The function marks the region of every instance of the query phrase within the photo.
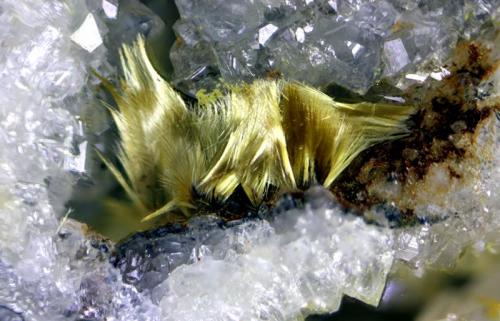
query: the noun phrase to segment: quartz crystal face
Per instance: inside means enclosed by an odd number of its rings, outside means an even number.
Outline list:
[[[171,31],[172,21],[162,21],[148,6],[173,10],[158,1],[73,0],[61,1],[0,0],[0,93],[0,320],[71,320],[300,320],[374,318],[429,321],[446,320],[495,320],[499,318],[500,186],[498,32],[500,14],[498,2],[492,0],[434,1],[304,0],[179,0],[175,2],[180,17]],[[330,192],[320,188],[287,193],[253,215],[228,219],[216,211],[181,224],[170,224],[135,233],[122,218],[103,216],[102,201],[124,194],[95,151],[112,160],[120,141],[103,101],[109,101],[96,74],[115,82],[120,76],[119,47],[133,42],[139,33],[147,39],[150,60],[187,100],[226,86],[263,78],[282,79],[311,85],[345,102],[369,101],[412,105],[418,110],[407,125],[411,132],[400,140],[383,143],[361,154],[339,178]],[[173,31],[177,39],[169,54],[173,71],[169,67],[166,40]],[[117,244],[105,238],[103,234],[123,240]],[[225,207],[242,209],[238,201]],[[452,280],[435,271],[445,269]],[[329,318],[309,315],[334,313]],[[380,309],[367,309],[360,301]],[[408,314],[393,314],[406,309]]]

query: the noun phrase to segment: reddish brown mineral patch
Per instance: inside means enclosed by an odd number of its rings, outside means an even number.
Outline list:
[[[465,178],[464,166],[460,166],[465,160],[474,157],[470,151],[475,142],[482,123],[500,109],[499,101],[485,103],[478,90],[478,85],[492,75],[498,66],[498,62],[491,62],[489,50],[477,43],[462,43],[457,46],[453,65],[447,67],[452,74],[439,83],[429,86],[422,85],[411,88],[406,96],[407,101],[418,107],[418,111],[409,121],[410,134],[405,138],[380,144],[364,152],[344,172],[334,184],[332,191],[338,200],[348,208],[363,211],[375,205],[389,202],[394,203],[410,220],[416,203],[425,201],[421,197],[437,198]]]

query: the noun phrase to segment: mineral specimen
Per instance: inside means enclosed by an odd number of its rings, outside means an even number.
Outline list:
[[[124,218],[130,213],[130,221],[137,220],[138,229],[151,227],[151,219],[164,215],[165,222],[181,222],[192,216],[201,214],[207,206],[219,214],[224,203],[239,202],[241,208],[257,208],[280,195],[273,191],[287,192],[320,184],[328,189],[358,154],[377,143],[405,136],[407,132],[404,122],[415,111],[411,106],[371,103],[348,104],[336,102],[324,93],[300,84],[262,80],[244,85],[231,87],[228,93],[219,97],[214,94],[199,98],[198,104],[188,107],[181,97],[154,69],[147,55],[144,40],[140,38],[131,46],[124,46],[122,53],[122,68],[125,74],[120,87],[113,86],[109,81],[103,80],[104,86],[112,95],[118,109],[110,109],[121,138],[119,159],[124,175],[108,159],[102,158],[128,195],[128,202],[118,201],[113,204],[117,216]],[[242,216],[247,213],[233,213]]]
[[[455,100],[428,105],[428,97],[422,97],[424,129],[419,132],[428,144],[399,150],[401,163],[381,170],[379,158],[363,159],[343,202],[361,200],[358,205],[367,204],[365,196],[395,201],[362,210],[371,223],[320,198],[297,207],[293,197],[282,199],[283,213],[227,224],[207,217],[205,221],[192,221],[180,231],[159,230],[137,235],[118,245],[116,255],[112,255],[113,246],[88,232],[70,217],[61,222],[75,180],[86,174],[89,184],[109,183],[111,179],[92,156],[94,146],[103,147],[102,139],[111,129],[92,93],[95,80],[89,74],[90,68],[111,77],[114,70],[108,66],[106,50],[116,52],[117,42],[132,40],[138,32],[147,33],[157,20],[130,1],[115,13],[117,1],[77,0],[59,1],[0,0],[0,83],[0,319],[49,321],[68,320],[275,320],[298,319],[309,313],[336,310],[343,293],[375,305],[379,299],[391,265],[408,264],[421,274],[429,266],[451,266],[468,245],[479,251],[498,251],[500,244],[499,162],[500,156],[499,119],[492,113],[476,122],[473,117],[449,123],[439,113]],[[180,38],[172,54],[177,85],[188,93],[216,86],[219,77],[229,81],[279,74],[321,86],[334,82],[363,93],[377,80],[386,76],[398,87],[447,96],[433,90],[449,86],[460,89],[456,96],[474,108],[491,108],[498,100],[499,70],[480,66],[498,66],[498,2],[485,0],[443,1],[350,1],[183,1],[177,1],[182,18],[175,28]],[[496,318],[498,275],[490,274],[468,292],[459,291],[436,300],[420,320]],[[93,18],[103,42],[91,52],[70,39],[90,14]],[[449,51],[457,47],[470,57],[470,42],[464,47],[456,46],[456,38],[474,39],[479,49],[477,59],[476,69],[453,68],[468,61],[452,58]],[[414,103],[416,98],[397,91],[379,95]],[[413,172],[405,182],[396,174],[407,165]],[[406,224],[405,207],[414,209],[413,224]],[[450,142],[455,147],[446,158],[440,153]],[[418,164],[434,157],[440,160],[425,168]],[[109,54],[109,62],[116,65],[116,55]],[[475,289],[489,295],[478,299]],[[131,36],[117,41],[114,34]],[[394,150],[385,145],[379,151]],[[362,194],[365,186],[372,194]],[[467,151],[457,155],[457,148]],[[419,174],[415,169],[427,168]]]
[[[163,294],[160,302],[165,320],[211,320],[217,318],[255,320],[266,318],[272,320],[286,320],[301,314],[300,309],[306,315],[311,311],[333,311],[338,309],[343,292],[371,304],[377,304],[385,284],[385,280],[393,259],[391,231],[367,225],[359,218],[343,215],[337,207],[322,207],[316,208],[308,207],[306,211],[292,210],[273,217],[272,221],[252,220],[227,224],[210,217],[195,220],[186,228],[162,228],[137,235],[120,245],[116,263],[122,272],[125,281],[141,289]],[[362,239],[354,231],[362,231]],[[212,292],[215,286],[217,293]],[[221,310],[220,306],[228,307]]]

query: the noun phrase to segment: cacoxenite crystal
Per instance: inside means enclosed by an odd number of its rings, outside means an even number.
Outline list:
[[[111,245],[83,232],[82,226],[70,220],[61,225],[72,187],[85,176],[105,191],[109,174],[98,174],[99,165],[92,152],[96,141],[110,129],[104,113],[94,95],[91,68],[112,77],[119,43],[132,40],[138,31],[148,35],[158,24],[158,18],[136,1],[96,1],[0,1],[0,43],[0,76],[2,83],[0,103],[0,316],[18,320],[288,320],[308,314],[336,311],[344,294],[377,305],[393,263],[406,262],[419,269],[431,265],[451,265],[465,246],[474,244],[477,248],[498,245],[500,225],[498,119],[492,116],[478,134],[476,150],[485,157],[474,164],[479,177],[469,184],[455,186],[440,205],[427,203],[420,212],[448,218],[435,223],[393,229],[368,223],[327,202],[315,207],[314,202],[301,209],[293,208],[269,217],[226,224],[211,216],[193,221],[184,229],[141,233],[120,244],[113,256]],[[276,74],[322,87],[335,83],[362,94],[383,76],[400,89],[416,83],[438,82],[447,75],[451,53],[459,38],[470,38],[494,45],[499,9],[495,1],[369,1],[176,1],[181,17],[174,29],[179,39],[170,54],[174,66],[173,83],[186,93],[194,94],[198,89],[216,87],[218,79],[229,82]],[[478,99],[498,97],[498,73],[477,86]],[[442,167],[433,168],[425,186],[430,190],[451,181]],[[394,181],[380,188],[394,194]]]

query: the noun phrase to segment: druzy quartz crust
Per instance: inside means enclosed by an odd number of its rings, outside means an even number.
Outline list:
[[[93,72],[112,79],[119,72],[117,51],[122,42],[132,42],[138,32],[154,43],[164,27],[158,17],[138,1],[90,0],[55,1],[0,0],[0,77],[2,81],[0,104],[0,318],[18,320],[298,320],[314,313],[336,312],[344,295],[377,306],[392,272],[403,264],[421,275],[428,267],[451,267],[468,247],[477,252],[498,251],[500,240],[500,166],[498,99],[498,33],[499,5],[494,1],[388,1],[331,0],[227,1],[176,0],[180,18],[174,28],[177,38],[170,55],[174,69],[170,82],[186,95],[194,97],[198,90],[218,88],[219,84],[268,77],[299,81],[337,94],[340,86],[366,98],[416,104],[423,109],[411,125],[420,129],[421,139],[405,138],[408,146],[380,145],[378,154],[368,151],[344,176],[332,195],[320,189],[305,191],[298,206],[295,196],[284,195],[274,210],[230,222],[215,216],[198,217],[181,226],[173,225],[138,233],[115,245],[76,221],[68,205],[71,198],[92,199],[84,190],[103,196],[114,188],[112,175],[103,168],[94,150],[111,155],[107,141],[114,129],[95,91],[99,81]],[[476,320],[488,320],[494,307],[495,297],[467,304],[492,304],[474,311]],[[468,118],[452,117],[451,104],[460,112],[471,110]],[[372,89],[380,80],[391,85],[389,91]],[[441,316],[428,312],[421,320],[440,320]],[[467,311],[456,310],[456,317],[467,319]],[[379,155],[384,152],[394,158],[392,164]]]

